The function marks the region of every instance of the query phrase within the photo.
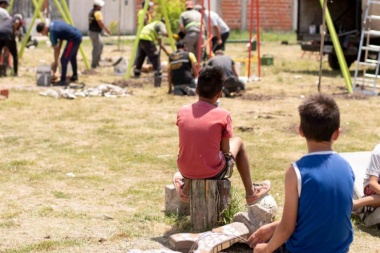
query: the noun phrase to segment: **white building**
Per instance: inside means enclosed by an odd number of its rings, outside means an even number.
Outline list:
[[[131,34],[135,32],[135,14],[135,0],[104,0],[106,4],[102,9],[104,19],[104,23],[108,26],[112,21],[119,22],[119,28],[121,34]],[[68,0],[69,9],[74,23],[76,27],[84,33],[87,33],[88,27],[88,12],[92,9],[93,5],[93,0]]]

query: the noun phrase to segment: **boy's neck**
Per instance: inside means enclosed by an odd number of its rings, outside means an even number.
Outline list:
[[[333,151],[332,146],[333,142],[332,140],[330,141],[318,142],[311,140],[306,140],[307,143],[308,153],[316,152],[329,151]]]
[[[199,97],[199,101],[201,101],[209,103],[216,106],[216,103],[219,98],[220,97],[215,97],[211,99],[206,98],[202,97]]]

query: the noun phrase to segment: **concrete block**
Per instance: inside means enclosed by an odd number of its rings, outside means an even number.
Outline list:
[[[278,207],[276,202],[272,196],[270,195],[266,195],[258,202],[254,205],[250,206],[248,206],[248,212],[252,214],[255,217],[263,221],[267,221],[272,220],[277,212]]]
[[[169,241],[172,247],[176,250],[186,251],[190,251],[196,253],[210,253],[219,252],[224,249],[228,248],[235,243],[244,241],[248,238],[249,234],[249,229],[242,223],[238,222],[234,222],[214,229],[210,231],[202,233],[183,233],[171,235],[169,238]]]
[[[189,215],[190,213],[190,204],[185,202],[181,201],[175,189],[174,185],[170,184],[171,185],[166,185],[165,190],[165,212],[168,213],[175,213],[183,215]]]
[[[264,206],[259,204],[256,204],[248,207],[248,212],[240,212],[234,215],[234,219],[233,217],[234,222],[240,222],[245,224],[245,226],[249,229],[250,235],[254,232],[259,228],[264,225],[272,222],[274,216],[272,210]]]
[[[177,251],[173,251],[169,249],[163,248],[162,249],[148,250],[142,251],[144,250],[134,249],[128,250],[127,253],[181,253]]]
[[[239,222],[244,224],[248,229],[250,234],[254,233],[260,226],[259,227],[259,222],[254,220],[252,222],[248,215],[248,212],[239,212],[234,215],[233,220],[235,222]]]
[[[364,222],[366,227],[367,227],[379,224],[380,222],[380,208],[376,208],[374,212],[371,213],[366,217]]]

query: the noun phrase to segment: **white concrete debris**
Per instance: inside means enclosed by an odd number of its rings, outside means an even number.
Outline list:
[[[74,99],[78,97],[95,97],[102,96],[110,98],[114,98],[123,97],[130,95],[127,88],[123,88],[112,84],[102,84],[98,86],[80,89],[73,89],[69,87],[65,89],[60,88],[58,90],[50,88],[44,91],[39,93],[39,95],[44,96],[57,98]]]
[[[145,250],[145,251],[137,249],[130,249],[132,250],[128,250],[127,253],[181,253],[178,251],[173,251],[169,249],[165,249],[151,250]]]
[[[249,230],[250,234],[254,232],[259,228],[264,225],[272,222],[278,209],[277,204],[273,197],[268,194],[265,196],[255,204],[248,207],[248,212],[240,212],[234,215],[233,222],[241,222],[245,224]]]

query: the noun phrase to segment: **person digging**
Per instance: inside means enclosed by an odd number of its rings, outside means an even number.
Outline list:
[[[58,65],[58,60],[60,53],[63,41],[66,40],[67,42],[64,50],[61,56],[60,63],[61,61],[61,77],[60,81],[53,84],[53,86],[66,86],[70,83],[66,80],[67,68],[69,61],[72,67],[73,74],[69,81],[71,82],[75,82],[78,80],[77,65],[77,56],[78,50],[82,41],[82,35],[80,31],[73,26],[69,25],[62,21],[55,21],[48,24],[42,22],[38,24],[36,28],[37,32],[45,36],[49,36],[51,42],[54,49],[54,61],[52,65],[53,77],[57,71]]]

